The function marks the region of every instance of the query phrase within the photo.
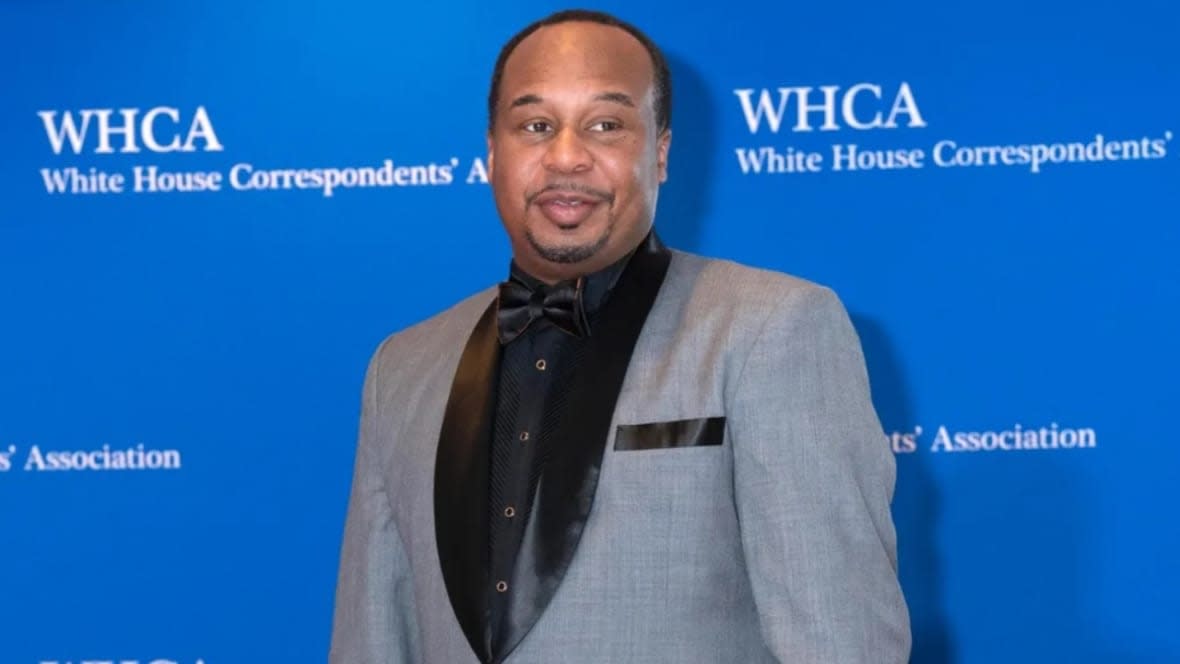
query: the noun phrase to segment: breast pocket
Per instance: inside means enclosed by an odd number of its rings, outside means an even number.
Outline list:
[[[666,596],[670,605],[691,606],[674,598],[715,591],[712,580],[722,578],[721,571],[733,562],[737,528],[732,481],[732,458],[730,446],[721,444],[722,438],[671,438],[676,443],[691,440],[699,444],[621,450],[612,449],[606,456],[594,510],[609,559],[622,570],[645,570],[649,573],[626,576],[630,584],[652,582],[651,593],[658,598]]]
[[[721,446],[724,441],[725,427],[726,421],[724,416],[633,424],[622,424],[617,427],[614,447],[615,451],[634,451],[713,446]]]
[[[732,500],[732,495],[726,495],[731,488],[731,451],[721,443],[722,437],[712,438],[692,438],[693,444],[678,444],[638,446],[635,439],[625,441],[623,446],[616,445],[605,461],[602,479],[608,490],[604,493],[627,512],[651,511],[676,514],[686,509],[698,509],[704,505]],[[641,438],[637,441],[645,444],[659,442],[650,438]],[[666,442],[682,443],[687,439],[672,439]]]

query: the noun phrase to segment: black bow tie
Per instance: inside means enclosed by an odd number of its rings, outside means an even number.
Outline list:
[[[522,333],[538,318],[544,318],[563,331],[578,337],[589,335],[589,326],[583,303],[584,277],[557,283],[551,286],[541,285],[535,290],[515,279],[500,283],[497,310],[498,333],[501,344],[509,343]]]

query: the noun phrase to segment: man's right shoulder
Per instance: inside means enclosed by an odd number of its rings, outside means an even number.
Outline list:
[[[374,355],[374,359],[395,357],[408,353],[414,354],[443,353],[461,350],[480,317],[492,302],[497,293],[497,287],[490,287],[466,298],[431,317],[391,334],[382,341]]]

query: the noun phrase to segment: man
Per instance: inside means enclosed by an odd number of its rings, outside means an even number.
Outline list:
[[[640,31],[603,13],[559,13],[528,27],[506,44],[496,65],[489,102],[488,167],[495,200],[514,253],[508,281],[384,341],[366,376],[357,459],[343,546],[331,655],[333,663],[424,662],[902,662],[909,656],[908,618],[896,575],[895,535],[889,512],[894,476],[893,460],[870,401],[859,343],[842,307],[830,291],[792,277],[667,250],[651,231],[659,188],[668,165],[670,89],[666,64],[658,49]]]

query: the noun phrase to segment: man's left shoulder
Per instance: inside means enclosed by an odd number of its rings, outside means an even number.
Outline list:
[[[731,260],[703,256],[673,249],[673,259],[669,270],[667,287],[673,296],[678,295],[697,301],[710,302],[712,307],[732,308],[734,314],[765,318],[776,312],[788,316],[826,311],[843,313],[843,306],[834,291],[829,287],[801,277],[773,270],[746,265]]]

